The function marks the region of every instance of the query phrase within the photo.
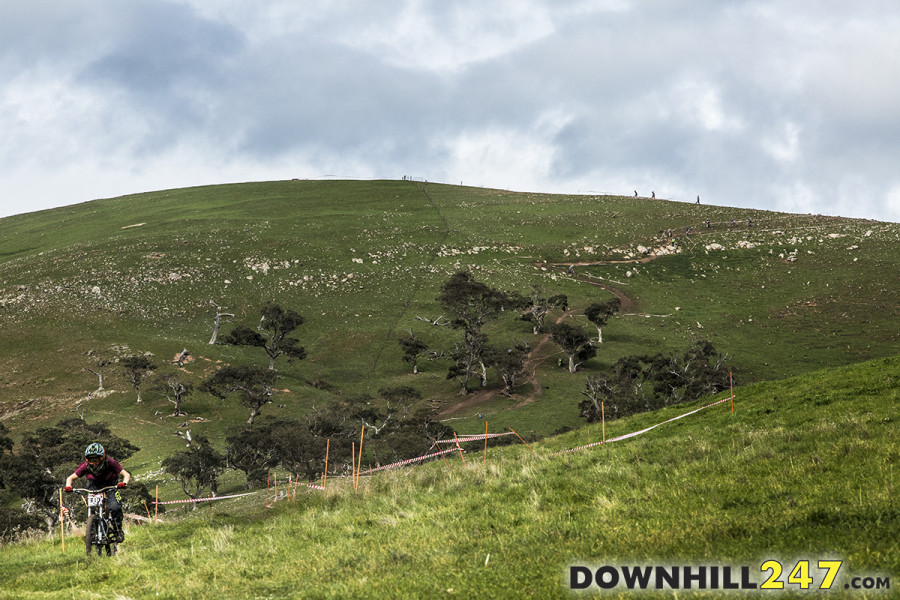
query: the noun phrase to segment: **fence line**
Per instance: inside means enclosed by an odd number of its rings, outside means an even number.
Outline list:
[[[357,475],[374,473],[380,471],[416,463],[455,452],[466,453],[457,443],[485,440],[497,438],[509,435],[518,435],[513,431],[503,433],[466,435],[450,440],[435,440],[432,448],[436,445],[443,443],[450,443],[455,446],[418,457],[397,462],[362,471],[358,471]],[[730,396],[661,422],[641,430],[577,447],[550,453],[550,457],[574,452],[614,442],[632,438],[648,432],[658,427],[675,421],[703,410],[730,401],[734,401],[734,393]],[[241,494],[194,499],[166,501],[162,502],[157,501],[152,504],[161,505],[192,503],[235,498],[259,493],[263,490]],[[324,491],[326,486],[296,481],[293,485],[303,485],[309,488]]]

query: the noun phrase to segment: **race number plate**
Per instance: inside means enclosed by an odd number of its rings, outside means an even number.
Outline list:
[[[102,505],[104,497],[104,494],[89,494],[87,501],[89,507],[97,507]]]

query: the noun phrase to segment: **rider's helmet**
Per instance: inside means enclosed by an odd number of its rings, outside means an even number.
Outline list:
[[[90,470],[94,473],[101,471],[105,466],[107,461],[105,450],[101,444],[95,442],[89,445],[86,449],[84,454]]]

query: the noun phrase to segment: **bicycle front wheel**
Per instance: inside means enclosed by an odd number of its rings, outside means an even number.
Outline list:
[[[99,521],[99,517],[96,515],[91,515],[86,523],[85,538],[85,544],[86,554],[90,556],[93,544],[97,537]]]

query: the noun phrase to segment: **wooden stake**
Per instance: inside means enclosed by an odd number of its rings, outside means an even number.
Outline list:
[[[146,511],[148,515],[148,521],[153,519],[150,513],[149,508],[146,503],[147,502],[143,502]]]
[[[731,401],[732,415],[734,412],[734,403],[733,382],[733,376],[731,370],[729,373],[731,392]]]
[[[486,464],[487,441],[488,429],[488,423],[486,420],[485,426],[485,430],[484,449],[484,457],[483,464]]]
[[[361,461],[363,446],[363,442],[365,426],[362,426],[361,431],[361,435],[359,448],[358,465],[355,484],[355,490],[358,490],[359,480],[361,469]]]
[[[436,439],[433,440],[433,441],[439,452],[442,452],[442,449]],[[446,456],[446,454],[441,454],[441,456],[445,462],[448,467],[449,467],[449,462]]]
[[[459,444],[458,439],[456,432],[454,432],[454,437],[456,441],[456,445],[460,455],[463,463],[465,464],[466,462]]]
[[[355,489],[358,489],[360,472],[361,472],[361,460],[363,445],[364,433],[365,427],[364,424],[361,428],[361,433],[359,449],[358,463],[356,479],[355,484]]]
[[[60,522],[61,532],[62,552],[65,553],[65,521],[63,507],[64,509],[63,500],[63,489],[61,488],[59,489],[60,511]]]
[[[326,447],[325,470],[323,476],[323,488],[327,487],[327,473],[329,456],[330,444],[330,438],[327,439]]]
[[[521,436],[511,428],[509,428],[523,443],[524,444],[532,451],[532,453],[536,454],[536,453],[527,443]]]
[[[602,440],[604,444],[605,442],[605,407],[604,402],[601,402],[602,427]]]

